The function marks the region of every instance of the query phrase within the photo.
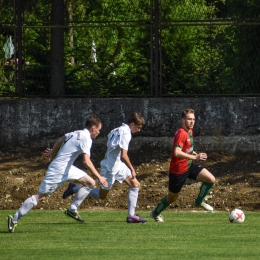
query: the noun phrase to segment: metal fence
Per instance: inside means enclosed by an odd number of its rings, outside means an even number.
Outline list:
[[[259,42],[260,22],[259,15],[255,15],[255,9],[260,11],[260,6],[252,6],[246,1],[230,1],[228,5],[221,1],[206,1],[207,5],[200,3],[204,1],[166,1],[150,0],[145,2],[144,19],[128,20],[110,20],[94,21],[90,20],[68,22],[63,25],[56,26],[47,21],[38,22],[27,21],[19,1],[14,1],[15,16],[14,23],[7,24],[1,23],[0,30],[4,32],[0,38],[3,46],[2,57],[0,61],[0,97],[47,97],[54,96],[51,84],[51,74],[55,67],[50,65],[57,57],[51,51],[51,41],[53,34],[53,27],[62,28],[64,42],[63,91],[55,95],[61,97],[119,97],[210,96],[260,96],[260,46]]]

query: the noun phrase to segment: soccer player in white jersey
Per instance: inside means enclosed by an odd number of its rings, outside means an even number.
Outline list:
[[[75,198],[69,207],[65,212],[66,215],[71,217],[78,221],[84,221],[77,212],[77,209],[95,185],[95,181],[85,172],[72,165],[78,155],[83,154],[83,163],[98,179],[100,183],[106,187],[108,186],[106,178],[101,176],[94,166],[90,158],[90,151],[92,144],[92,139],[95,139],[98,135],[102,126],[102,122],[96,115],[92,115],[86,120],[85,130],[80,130],[66,134],[62,137],[54,144],[53,149],[46,149],[44,153],[45,156],[50,158],[55,157],[50,164],[43,180],[40,185],[38,192],[25,200],[22,205],[13,216],[8,216],[8,228],[10,233],[13,233],[17,224],[21,217],[25,215],[40,202],[44,200],[47,194],[50,194],[57,190],[65,181],[76,182],[83,185],[77,192]]]
[[[107,196],[115,181],[117,181],[121,183],[124,182],[129,186],[128,199],[128,215],[126,219],[127,223],[142,223],[146,222],[146,219],[140,217],[135,214],[135,209],[137,205],[139,191],[140,187],[140,183],[136,178],[136,173],[134,168],[132,165],[128,156],[128,150],[130,141],[132,137],[131,133],[136,133],[140,131],[144,125],[145,121],[139,113],[135,112],[131,116],[127,122],[127,124],[123,123],[120,127],[114,129],[108,134],[107,149],[105,157],[100,164],[101,165],[100,174],[107,179],[108,187],[106,187],[99,181],[101,189],[94,188],[88,196],[89,197],[93,197],[101,199],[106,199]],[[70,183],[66,191],[64,192],[63,197],[64,199],[76,192],[80,187],[72,183]]]

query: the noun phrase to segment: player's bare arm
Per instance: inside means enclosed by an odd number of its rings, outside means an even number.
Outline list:
[[[85,153],[83,155],[83,164],[98,178],[100,183],[103,183],[101,184],[105,187],[108,187],[108,184],[105,177],[102,177],[96,169],[91,160],[89,155]]]
[[[136,176],[136,173],[134,167],[132,165],[128,156],[128,154],[127,150],[123,149],[121,149],[121,159],[127,166],[131,171],[132,177],[133,178],[137,177]]]
[[[65,136],[63,136],[57,140],[52,149],[48,148],[46,148],[46,150],[44,152],[44,156],[48,158],[49,158],[49,160],[55,156],[63,143],[65,140]]]
[[[196,153],[196,152],[193,154],[188,154],[182,151],[180,147],[175,147],[174,151],[174,155],[177,157],[182,158],[193,160],[198,160],[205,161],[207,158],[207,154],[205,153]]]

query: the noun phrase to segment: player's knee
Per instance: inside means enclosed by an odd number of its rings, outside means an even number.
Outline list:
[[[178,194],[176,193],[172,193],[168,194],[167,198],[166,198],[168,203],[170,204],[177,200],[178,196]]]
[[[34,197],[34,198],[37,203],[38,203],[45,200],[46,196],[44,195],[46,194],[38,193],[32,196]]]
[[[211,176],[209,176],[209,182],[214,184],[216,180],[214,176],[211,174]]]
[[[131,179],[130,182],[130,187],[133,188],[139,188],[140,190],[141,186],[138,180],[136,179]]]
[[[140,190],[141,186],[139,182],[138,182],[134,184],[133,188],[139,188]]]
[[[95,180],[91,179],[93,180],[87,182],[87,186],[92,189],[93,188],[96,186]]]
[[[43,196],[39,197],[35,196],[35,205],[36,205],[41,202],[45,200],[46,198],[46,196]]]
[[[93,180],[90,181],[89,179],[88,181],[82,182],[80,182],[84,185],[82,186],[86,186],[90,188],[91,189],[93,189],[96,185],[95,181]]]
[[[91,178],[88,178],[84,177],[78,180],[78,182],[82,184],[84,186],[86,186],[92,189],[93,188],[96,186],[95,180]]]

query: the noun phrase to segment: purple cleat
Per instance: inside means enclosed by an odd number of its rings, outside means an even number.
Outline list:
[[[127,217],[126,222],[129,223],[145,223],[147,220],[144,218],[139,217],[138,215],[134,215],[134,216]]]
[[[74,187],[77,185],[73,183],[69,183],[68,187],[64,192],[62,196],[63,199],[65,199],[69,196],[75,193],[73,190],[73,186]]]

